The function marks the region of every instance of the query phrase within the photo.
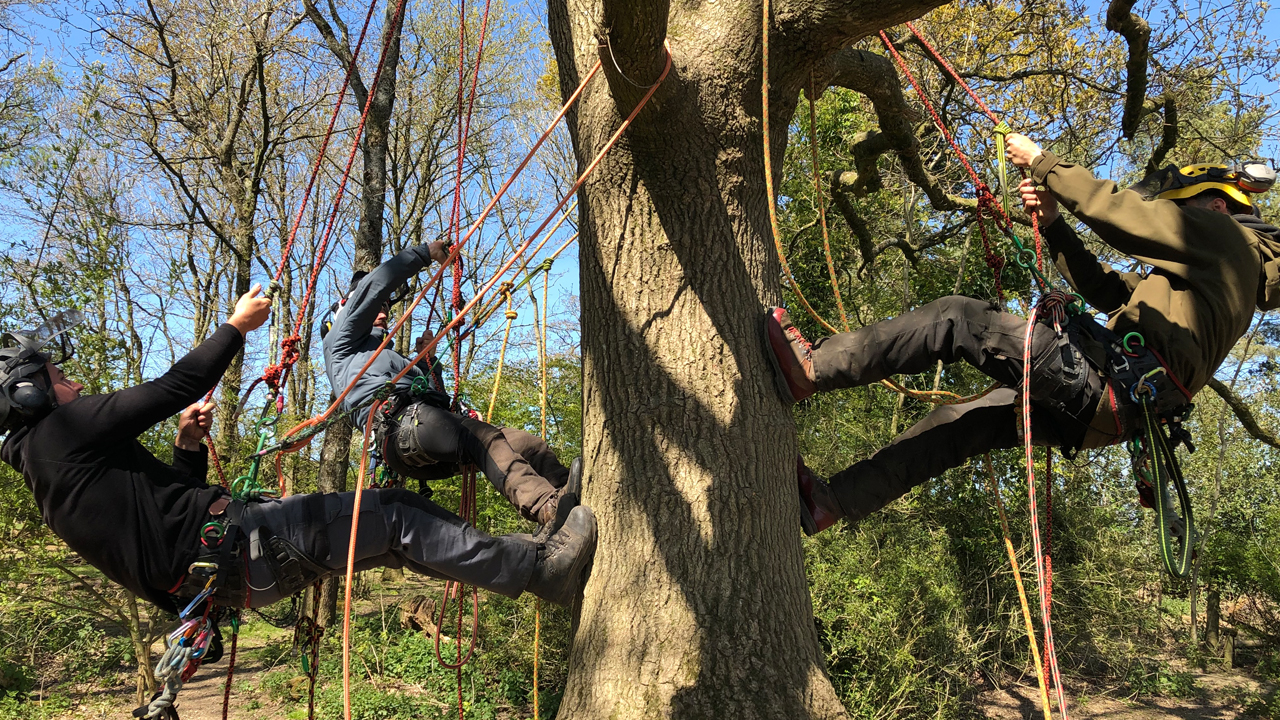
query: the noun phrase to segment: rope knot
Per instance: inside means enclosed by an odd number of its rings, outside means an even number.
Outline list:
[[[301,339],[300,335],[294,334],[282,340],[281,345],[281,356],[279,362],[269,366],[265,369],[261,379],[269,388],[273,397],[279,396],[281,383],[285,374],[300,358],[301,353],[299,346]]]

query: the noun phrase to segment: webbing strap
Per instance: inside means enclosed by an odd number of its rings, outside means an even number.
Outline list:
[[[1193,511],[1185,481],[1175,453],[1163,426],[1159,423],[1153,391],[1138,395],[1142,413],[1143,431],[1146,441],[1151,473],[1154,477],[1156,519],[1158,527],[1158,542],[1162,560],[1171,576],[1182,578],[1189,576],[1192,565],[1195,533]],[[1171,480],[1179,502],[1179,517],[1170,517],[1169,488]],[[1178,551],[1172,525],[1178,519],[1182,520],[1182,548]],[[1134,466],[1139,475],[1143,474],[1140,467]],[[1139,459],[1135,457],[1135,463],[1140,463]]]

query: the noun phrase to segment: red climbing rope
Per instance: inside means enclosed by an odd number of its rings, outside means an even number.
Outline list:
[[[228,720],[230,696],[233,678],[236,666],[240,616],[239,609],[236,609],[232,617],[231,624],[232,631],[231,636],[231,643],[227,673],[224,687],[222,711],[222,720]]]
[[[1036,560],[1037,578],[1044,636],[1044,656],[1047,663],[1058,703],[1059,712],[1063,720],[1068,720],[1067,707],[1054,645],[1051,622],[1050,591],[1048,583],[1048,560],[1042,545],[1036,493],[1032,437],[1031,398],[1030,390],[1032,341],[1039,306],[1033,306],[1028,318],[1024,339],[1023,368],[1023,382],[1021,405],[1029,504],[1034,555]]]
[[[969,96],[994,125],[999,125],[1001,121],[972,89],[952,66],[911,22],[905,22],[906,26],[936,62],[942,66],[954,80]]]
[[[352,77],[377,3],[370,2],[368,11],[341,85],[338,98],[312,168],[302,200],[286,241],[282,248],[279,262],[273,278],[277,281],[281,278],[286,267],[292,246],[300,229],[310,197],[321,168]]]
[[[662,73],[616,130],[539,227],[517,248],[511,256],[476,294],[390,382],[394,384],[404,377],[413,366],[432,353],[440,340],[463,321],[466,315],[501,279],[576,193],[616,144],[668,75],[672,64],[669,49]],[[463,238],[450,250],[450,255],[423,288],[357,376],[362,375],[432,286],[440,280],[445,268],[456,259],[463,245],[532,156],[532,150]],[[354,554],[358,524],[353,523],[349,545],[344,603],[343,641],[344,719],[351,719],[350,688],[350,625],[351,589],[354,572]],[[358,518],[368,464],[369,432],[363,432],[361,464],[354,498],[353,517]],[[598,62],[562,109],[555,122],[534,146],[535,152],[600,67]],[[355,385],[353,380],[325,413],[290,430],[287,436],[321,420],[335,409]],[[375,401],[369,412],[365,427],[370,428],[383,401]]]
[[[1048,631],[1051,616],[1053,575],[1052,568],[1052,498],[1053,484],[1052,461],[1053,452],[1051,447],[1046,447],[1045,472],[1045,540],[1044,551],[1046,602],[1045,627],[1045,643],[1047,647],[1050,638]],[[1047,655],[1044,660],[1044,670],[1046,678],[1050,677],[1050,662]],[[1054,675],[1056,685],[1058,677]]]
[[[251,385],[245,396],[260,382],[266,383],[276,401],[276,413],[283,412],[283,398],[280,394],[280,389],[286,381],[289,372],[300,357],[301,330],[307,319],[308,311],[325,259],[328,246],[337,223],[341,206],[371,108],[374,101],[390,48],[399,33],[408,0],[398,0],[391,22],[384,31],[385,37],[381,53],[353,139],[341,180],[318,247],[307,287],[291,334],[281,341],[281,355],[279,361],[265,369],[263,375]],[[319,168],[345,94],[345,89],[355,66],[353,58],[337,105],[308,187],[308,194]],[[296,222],[284,249],[275,278],[277,282],[282,275],[292,243],[305,208],[300,209]]]
[[[450,254],[416,296],[414,300],[384,337],[383,341],[356,375],[357,380],[353,380],[334,400],[324,412],[293,427],[284,435],[286,439],[326,420],[339,408],[360,377],[364,375],[380,353],[386,348],[428,291],[438,283],[446,266],[459,254],[461,249],[485,220],[570,109],[577,101],[588,84],[600,71],[601,63],[597,62],[588,73],[517,167],[486,206],[461,239],[451,249]],[[310,443],[311,436],[294,445],[283,448],[281,452],[297,452]]]

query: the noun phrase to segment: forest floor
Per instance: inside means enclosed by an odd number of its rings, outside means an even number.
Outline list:
[[[1187,667],[1179,660],[1170,660],[1149,692],[1136,695],[1126,686],[1107,688],[1084,686],[1069,681],[1068,708],[1072,717],[1111,720],[1225,720],[1237,718],[1280,718],[1280,696],[1275,685],[1243,668],[1206,672]],[[291,651],[292,630],[280,630],[260,621],[246,624],[240,636],[234,680],[230,698],[229,718],[260,720],[300,720],[305,717],[306,682]],[[47,706],[40,716],[52,720],[127,718],[136,706],[132,677],[123,673],[96,686],[60,687],[57,712]],[[179,695],[181,720],[221,720],[227,662],[223,660],[212,667],[201,668]],[[1003,687],[981,691],[974,697],[973,708],[991,720],[1037,719],[1042,717],[1036,687],[1009,683]],[[354,611],[359,615],[382,616],[384,622],[399,623],[399,601],[434,588],[433,582],[413,577],[396,594],[357,601]],[[271,672],[278,683],[282,676],[277,670],[285,670],[286,688],[269,691],[263,682]]]
[[[1175,695],[1151,695],[1127,696],[1122,688],[1116,691],[1097,690],[1095,695],[1075,687],[1075,693],[1067,695],[1068,712],[1073,717],[1103,720],[1232,720],[1236,718],[1274,718],[1275,702],[1268,702],[1276,693],[1273,684],[1259,679],[1243,668],[1210,672],[1190,671],[1180,674],[1184,681]],[[1035,686],[1014,685],[981,693],[976,702],[990,720],[1034,719],[1042,717],[1038,690]]]
[[[1240,668],[1228,671],[1187,673],[1193,682],[1191,697],[1142,696],[1128,699],[1121,694],[1079,694],[1069,697],[1069,710],[1073,717],[1106,720],[1229,720],[1237,718],[1268,718],[1261,701],[1275,689]],[[287,720],[298,717],[297,704],[286,707],[267,698],[259,687],[262,677],[275,666],[260,653],[279,633],[283,638],[286,630],[245,636],[231,694],[230,717],[260,720]],[[226,663],[201,670],[183,690],[179,700],[182,720],[220,720]],[[1024,686],[1008,686],[978,694],[976,704],[990,720],[1009,720],[1040,717],[1036,688]],[[127,717],[134,707],[134,696],[126,686],[119,686],[113,689],[86,690],[74,698],[72,708],[58,716],[58,720]]]

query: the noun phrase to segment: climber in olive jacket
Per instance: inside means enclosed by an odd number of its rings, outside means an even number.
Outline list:
[[[1247,192],[1266,190],[1225,166],[1199,165],[1164,171],[1151,201],[1037,147],[1023,135],[1008,136],[1009,160],[1031,173],[1020,189],[1026,209],[1037,213],[1056,266],[1067,281],[1091,306],[1107,314],[1106,330],[1086,316],[1072,321],[1080,331],[1061,335],[1046,321],[1033,327],[1030,387],[1034,441],[1071,449],[1101,447],[1133,435],[1128,393],[1110,387],[1088,338],[1124,336],[1135,331],[1168,369],[1169,399],[1183,404],[1205,385],[1250,324],[1255,310],[1280,307],[1280,231],[1257,218]],[[975,455],[1020,444],[1017,388],[1021,388],[1026,320],[988,302],[952,295],[889,320],[808,343],[782,308],[771,309],[766,319],[767,339],[785,399],[795,402],[815,392],[866,385],[896,374],[923,372],[942,362],[965,360],[1005,386],[969,403],[939,407],[876,454],[825,480],[798,463],[803,528],[815,533],[843,517],[859,520],[916,486]],[[1151,269],[1147,272],[1119,271],[1092,254],[1059,212],[1059,203],[1108,245]]]

